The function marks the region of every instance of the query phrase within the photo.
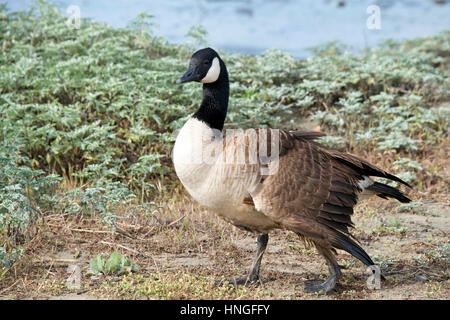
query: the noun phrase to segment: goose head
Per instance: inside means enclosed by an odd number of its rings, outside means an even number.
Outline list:
[[[227,69],[225,64],[216,51],[210,48],[205,48],[195,52],[190,59],[188,70],[175,82],[179,84],[193,81],[203,83],[203,99],[198,110],[192,117],[207,124],[210,128],[222,130],[226,116],[228,106],[229,92],[229,82]]]
[[[180,83],[184,83],[194,81],[205,83],[213,83],[219,80],[223,63],[216,51],[210,48],[206,48],[199,50],[193,54],[190,60],[188,69],[183,76],[179,78],[176,82],[180,84]]]

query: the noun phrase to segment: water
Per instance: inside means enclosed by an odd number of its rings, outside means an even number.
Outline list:
[[[191,26],[201,24],[208,30],[207,41],[209,46],[230,51],[254,54],[260,53],[269,48],[278,48],[289,52],[295,57],[302,58],[311,55],[307,48],[331,41],[339,41],[349,46],[351,51],[357,51],[375,45],[385,39],[401,40],[434,35],[441,31],[450,29],[450,1],[438,5],[433,0],[359,0],[306,0],[302,1],[288,0],[154,0],[150,1],[136,0],[61,0],[53,2],[60,4],[64,11],[71,5],[79,6],[82,17],[89,17],[97,21],[106,22],[114,27],[122,27],[128,24],[138,13],[146,11],[154,15],[159,28],[156,33],[175,43],[183,43],[190,40],[185,36]],[[377,5],[380,10],[379,29],[368,28],[367,21],[373,15],[366,12],[369,5]],[[32,0],[5,0],[11,11],[27,9]],[[368,26],[376,27],[376,23]]]

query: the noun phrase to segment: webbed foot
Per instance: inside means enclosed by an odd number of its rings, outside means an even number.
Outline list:
[[[327,294],[331,292],[335,287],[337,282],[338,276],[337,274],[330,276],[329,278],[324,281],[316,280],[312,280],[304,281],[304,285],[305,285],[304,291],[310,293],[314,293]]]

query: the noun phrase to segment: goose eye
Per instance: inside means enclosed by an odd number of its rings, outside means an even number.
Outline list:
[[[207,59],[205,62],[204,60],[204,64],[207,65],[210,63]]]

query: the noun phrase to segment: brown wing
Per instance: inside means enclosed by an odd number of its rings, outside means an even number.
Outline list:
[[[353,208],[357,202],[359,193],[363,191],[358,184],[369,176],[380,176],[406,184],[402,180],[355,156],[328,149],[314,141],[320,134],[297,131],[293,132],[279,131],[279,158],[268,163],[269,174],[260,177],[256,186],[248,190],[252,201],[245,202],[254,205],[255,209],[261,212],[277,224],[295,232],[305,239],[313,242],[320,252],[326,252],[328,256],[332,255],[330,249],[335,248],[347,251],[367,265],[374,264],[366,252],[353,239],[347,228],[354,226],[351,220]],[[392,197],[404,202],[410,201],[397,189],[378,183],[372,191],[383,197]]]
[[[233,158],[233,170],[239,169],[239,183],[232,187],[241,204],[251,206],[263,214],[266,223],[264,228],[256,230],[269,230],[274,227],[284,227],[311,241],[323,252],[330,252],[331,248],[342,249],[352,254],[367,265],[374,264],[367,254],[350,236],[348,228],[353,226],[351,216],[359,194],[363,191],[358,184],[369,176],[379,176],[392,179],[404,183],[403,181],[367,162],[354,156],[329,149],[314,141],[322,133],[298,131],[292,132],[268,129],[249,129],[225,138],[225,153]],[[379,183],[372,191],[379,195],[409,201],[400,191]],[[254,221],[246,220],[247,224],[261,225]],[[244,192],[240,193],[240,187],[244,187]],[[271,145],[276,140],[277,144]],[[236,161],[239,157],[242,161]]]
[[[351,155],[328,149],[312,140],[318,137],[320,133],[294,132],[280,131],[280,156],[278,162],[278,170],[275,174],[264,176],[261,183],[251,194],[255,207],[278,223],[303,235],[316,239],[326,241],[330,236],[330,230],[349,233],[348,228],[353,226],[351,219],[353,208],[357,202],[358,193],[362,191],[358,186],[358,182],[364,180],[364,176],[381,176],[402,181],[361,159]]]

